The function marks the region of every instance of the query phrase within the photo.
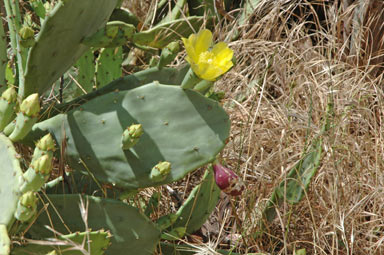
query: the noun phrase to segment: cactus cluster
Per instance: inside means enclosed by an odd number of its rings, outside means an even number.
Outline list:
[[[40,0],[30,1],[30,6],[41,23],[35,24],[29,15],[20,13],[17,1],[5,0],[9,22],[11,49],[17,61],[17,67],[11,68],[15,78],[5,86],[5,65],[0,66],[0,85],[4,85],[0,99],[0,202],[6,206],[0,210],[0,254],[45,254],[125,254],[128,248],[132,254],[152,254],[161,239],[172,241],[198,230],[213,210],[219,198],[220,189],[216,186],[212,169],[207,171],[201,184],[194,189],[179,211],[152,221],[150,209],[143,213],[126,200],[140,189],[168,184],[179,180],[189,173],[214,161],[228,138],[230,125],[228,116],[218,102],[210,99],[198,91],[180,86],[188,76],[188,65],[180,68],[167,67],[180,51],[180,39],[198,31],[205,21],[207,26],[212,25],[213,17],[194,16],[180,19],[182,7],[188,2],[179,0],[173,10],[149,30],[131,13],[123,9],[116,9],[120,1],[114,0],[60,0],[55,4]],[[134,47],[152,52],[163,49],[156,66],[123,77],[124,52]],[[23,233],[31,239],[50,241],[46,246],[30,243],[12,244],[10,237]],[[71,97],[62,96],[67,77],[71,77],[79,87]],[[60,104],[42,104],[50,93],[58,91]],[[0,57],[7,62],[7,45],[0,44]],[[84,181],[90,180],[96,185],[83,185]],[[61,89],[54,86],[60,78]],[[72,171],[64,171],[66,163]],[[72,194],[60,194],[65,189]],[[45,190],[45,195],[41,196],[40,190]],[[23,148],[19,153],[15,148]]]

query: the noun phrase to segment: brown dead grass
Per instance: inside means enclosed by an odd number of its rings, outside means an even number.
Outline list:
[[[306,248],[306,254],[384,254],[384,184],[383,89],[383,27],[377,24],[384,19],[382,2],[372,0],[361,27],[354,26],[357,5],[343,5],[345,1],[334,1],[325,6],[323,1],[317,1],[317,5],[310,6],[307,1],[274,1],[262,0],[252,16],[247,23],[240,26],[231,18],[236,12],[231,13],[215,29],[216,41],[227,41],[235,53],[237,65],[216,83],[216,90],[224,91],[226,96],[222,103],[232,121],[230,140],[221,155],[224,163],[240,174],[248,187],[240,198],[232,198],[224,195],[210,219],[202,228],[202,234],[210,241],[190,238],[184,241],[193,246],[196,254],[219,254],[214,250],[225,249],[242,254],[252,253],[269,254],[295,254],[295,250]],[[309,144],[319,134],[323,141],[323,154],[320,167],[302,201],[295,205],[285,204],[279,208],[277,219],[267,225],[263,235],[255,236],[260,230],[259,223],[263,209],[274,189],[285,177],[287,173],[298,161]],[[185,196],[197,182],[203,172],[199,171],[171,186]],[[168,208],[168,211],[159,211],[159,215],[176,210],[168,192],[157,188],[164,195],[159,208]],[[327,107],[331,108],[331,128],[327,133],[320,133]],[[238,39],[230,42],[235,32],[240,32]],[[156,189],[147,189],[147,200]],[[317,16],[323,9],[325,17]]]
[[[346,34],[348,29],[340,29],[344,21],[353,18],[354,6],[344,9],[331,6],[326,9],[328,18],[326,27],[321,28],[315,24],[317,30],[310,37],[307,30],[309,21],[294,19],[295,1],[262,1],[255,13],[251,23],[241,27],[241,38],[229,44],[237,57],[237,65],[217,83],[217,89],[227,92],[224,105],[232,120],[231,138],[222,155],[227,164],[243,176],[248,188],[240,199],[232,198],[229,204],[215,213],[224,230],[218,238],[222,241],[235,234],[242,234],[234,245],[234,251],[244,254],[250,252],[260,252],[268,254],[294,254],[295,249],[306,248],[307,254],[384,254],[384,194],[383,190],[384,174],[383,154],[384,150],[383,129],[383,105],[382,76],[380,72],[370,72],[378,69],[377,60],[374,64],[368,59],[380,59],[380,48],[375,44],[373,48],[367,42],[378,42],[373,39],[364,38],[364,34],[369,34],[369,27],[362,27],[361,37],[364,42],[356,52],[365,53],[353,56],[351,42],[352,34]],[[286,204],[280,208],[277,219],[267,226],[267,234],[257,238],[252,234],[258,231],[260,212],[277,184],[282,180],[287,172],[300,158],[307,145],[320,132],[327,106],[333,102],[332,128],[322,136],[324,143],[321,165],[303,201],[293,206]],[[224,24],[216,29],[217,39],[222,40],[235,30],[230,24]],[[374,57],[370,48],[377,49]],[[227,215],[224,221],[222,215]]]

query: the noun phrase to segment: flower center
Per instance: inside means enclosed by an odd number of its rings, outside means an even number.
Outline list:
[[[199,56],[199,61],[200,63],[204,63],[211,64],[212,63],[214,58],[214,54],[212,52],[206,51],[204,52],[202,52]]]

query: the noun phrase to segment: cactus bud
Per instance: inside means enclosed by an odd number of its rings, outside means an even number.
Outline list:
[[[25,193],[20,197],[14,216],[19,220],[23,222],[27,221],[33,217],[36,213],[37,203],[37,198],[34,191],[30,191]]]
[[[26,47],[24,48],[32,47],[35,43],[34,34],[34,30],[28,26],[23,26],[19,31],[20,38],[21,38],[20,42],[21,46]]]
[[[143,133],[143,129],[141,124],[134,124],[130,126],[123,132],[122,143],[122,149],[125,150],[132,148],[139,140],[139,139]]]
[[[47,154],[45,154],[35,160],[32,161],[31,166],[35,171],[36,173],[40,173],[44,175],[48,175],[51,172],[52,168],[52,158]]]
[[[33,29],[28,26],[23,26],[19,31],[19,33],[20,37],[24,40],[29,39],[34,37],[34,33]]]
[[[160,162],[152,168],[150,175],[150,179],[157,182],[162,181],[165,179],[170,172],[171,170],[171,163],[166,161],[162,161],[164,162]]]
[[[16,102],[17,98],[17,93],[14,86],[11,86],[2,93],[1,97],[6,100],[7,100],[9,104],[10,103]]]
[[[55,149],[55,143],[50,133],[48,133],[48,134],[44,136],[36,143],[36,147],[43,151],[54,151]]]
[[[214,163],[213,168],[215,179],[215,181],[218,187],[225,193],[229,195],[236,196],[241,195],[241,194],[245,187],[243,182],[240,179],[233,171],[219,164],[215,164]]]
[[[21,105],[20,106],[20,111],[24,114],[30,117],[37,115],[39,113],[40,109],[39,97],[37,93],[36,93],[34,94],[33,94],[24,99]]]
[[[24,193],[20,198],[20,204],[26,207],[32,208],[36,207],[37,199],[37,198],[34,192],[32,191],[31,191]]]
[[[169,49],[171,52],[172,53],[178,53],[180,51],[180,47],[179,42],[172,42],[168,44],[165,48]]]

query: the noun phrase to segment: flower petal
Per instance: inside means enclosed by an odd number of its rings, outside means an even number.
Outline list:
[[[233,50],[232,50],[228,47],[226,43],[222,42],[220,42],[213,46],[212,52],[215,56],[215,62],[220,63],[220,65],[224,65],[226,64],[225,62],[231,61],[233,57]]]
[[[211,81],[215,81],[217,77],[218,77],[225,73],[228,70],[224,70],[223,68],[215,66],[211,66],[207,71],[204,76],[205,76],[207,80]]]
[[[194,61],[194,62],[198,61],[198,55],[196,55],[195,50],[193,46],[192,40],[193,41],[194,41],[193,36],[195,35],[191,35],[188,39],[184,38],[182,38],[182,40],[183,42],[188,56],[187,59],[188,62]]]
[[[199,32],[193,46],[195,50],[196,55],[199,55],[203,52],[207,51],[210,46],[211,46],[212,42],[212,34],[210,30],[204,29]]]

